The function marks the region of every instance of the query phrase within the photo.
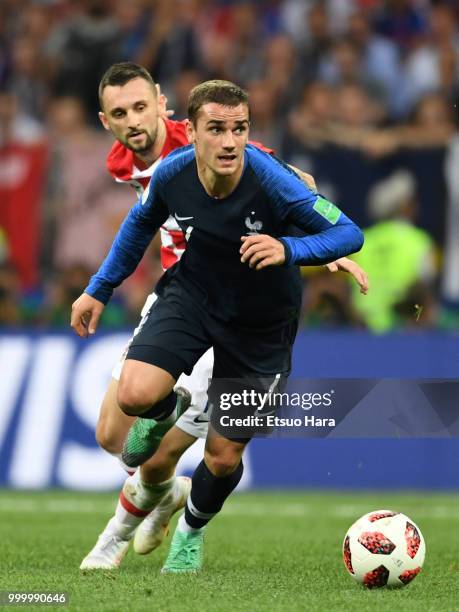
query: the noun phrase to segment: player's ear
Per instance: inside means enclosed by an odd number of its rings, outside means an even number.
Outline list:
[[[98,114],[98,116],[103,126],[106,130],[110,130],[109,124],[104,113],[105,112],[100,111]]]
[[[189,120],[187,118],[186,123],[186,132],[189,144],[194,144],[195,140],[195,131],[193,123]]]
[[[106,130],[110,131],[110,125],[108,122],[104,112],[103,111],[99,111],[99,117],[100,121]]]

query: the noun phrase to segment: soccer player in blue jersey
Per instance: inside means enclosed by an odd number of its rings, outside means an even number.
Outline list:
[[[159,296],[130,347],[118,387],[118,403],[126,414],[157,420],[173,419],[176,402],[174,383],[182,372],[188,373],[202,354],[211,346],[214,350],[213,379],[240,379],[251,385],[258,380],[273,390],[290,372],[291,349],[296,332],[301,299],[301,288],[298,265],[315,265],[330,262],[360,249],[364,239],[359,228],[335,206],[309,189],[285,167],[270,156],[247,144],[249,127],[248,95],[236,85],[223,81],[209,81],[194,88],[190,94],[188,136],[192,145],[173,153],[161,163],[143,198],[131,210],[123,224],[105,261],[73,308],[72,325],[81,336],[96,328],[99,317],[114,288],[133,272],[153,236],[169,214],[174,215],[186,234],[188,246],[180,262],[164,274],[156,289]],[[243,469],[242,454],[248,440],[227,439],[209,428],[204,459],[193,473],[192,490],[172,541],[170,554],[162,571],[169,572],[195,571],[201,568],[204,526],[220,509],[241,478]],[[292,224],[304,231],[304,237],[289,236]]]

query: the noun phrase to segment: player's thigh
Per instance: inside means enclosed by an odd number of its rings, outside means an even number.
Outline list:
[[[212,380],[209,390],[209,396],[212,407],[212,417],[214,417],[214,408],[222,405],[221,399],[224,393],[227,397],[235,417],[244,417],[261,407],[256,403],[259,398],[279,389],[290,373],[292,348],[297,328],[297,317],[292,317],[286,321],[266,329],[243,328],[235,325],[224,327],[215,339],[214,348],[214,364]],[[236,400],[239,395],[244,398],[243,402]]]
[[[291,352],[296,330],[296,320],[290,320],[267,329],[242,329],[236,326],[230,328],[230,334],[226,328],[221,335],[222,341],[217,340],[214,346],[214,365],[213,376],[209,391],[209,403],[211,407],[211,423],[220,435],[231,440],[239,440],[249,439],[256,435],[268,433],[269,428],[262,415],[270,413],[277,408],[267,401],[274,393],[281,392],[290,372],[291,366]]]
[[[266,328],[247,328],[235,325],[216,328],[219,333],[214,344],[214,363],[213,378],[225,378],[242,379],[254,377],[264,377],[268,379],[277,374],[286,374],[290,372],[292,348],[298,325],[297,313],[293,313],[289,318],[277,325]]]
[[[113,453],[117,453],[121,452],[126,435],[134,420],[134,418],[123,413],[120,408],[117,401],[118,381],[112,377],[107,388],[104,398],[102,402],[96,429],[96,438],[99,444],[106,450]]]
[[[121,375],[118,398],[122,408],[127,404],[147,407],[145,403],[147,398],[151,405],[164,398],[170,391],[175,382],[183,372],[189,374],[199,359],[210,347],[210,342],[201,318],[200,310],[179,288],[176,295],[173,291],[164,298],[158,298],[149,311],[142,324],[141,328],[134,337],[128,351]]]
[[[141,311],[140,320],[138,326],[134,330],[132,335],[126,345],[122,353],[114,366],[112,370],[112,378],[118,381],[120,380],[121,373],[127,354],[132,343],[134,338],[141,329],[147,317],[152,306],[159,297],[154,293],[150,293],[152,294],[148,295]]]
[[[143,409],[147,409],[163,399],[172,391],[176,381],[174,377],[167,371],[155,365],[129,358],[129,353],[124,363],[118,387],[117,399],[122,410],[128,412],[130,408],[138,407]]]
[[[126,423],[131,422],[132,417],[123,413],[119,407],[117,395],[119,383],[124,364],[130,347],[135,337],[142,328],[152,306],[158,297],[154,292],[153,294],[148,295],[142,309],[139,323],[133,332],[122,353],[115,364],[112,370],[112,378],[115,381],[111,383],[104,400],[107,406],[103,407],[104,415],[104,422],[109,422],[105,416],[109,418],[112,414],[116,415],[116,411],[110,409],[115,404],[117,405],[120,411],[125,417],[124,422]]]

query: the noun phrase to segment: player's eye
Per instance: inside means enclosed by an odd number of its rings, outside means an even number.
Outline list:
[[[236,128],[235,127],[234,133],[238,135],[242,135],[246,130],[245,126],[240,126]]]
[[[126,114],[121,111],[115,111],[112,115],[114,116],[112,117],[119,119],[117,118],[121,118]]]
[[[211,133],[216,134],[220,133],[221,130],[222,129],[216,126],[212,127],[211,126],[210,131]]]

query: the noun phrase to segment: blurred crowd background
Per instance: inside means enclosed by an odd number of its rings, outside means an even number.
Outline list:
[[[357,258],[370,275],[371,292],[363,298],[345,276],[318,269],[304,269],[303,325],[311,327],[358,327],[379,333],[399,328],[459,330],[459,2],[426,0],[0,0],[0,326],[67,327],[71,305],[99,265],[135,196],[128,186],[116,185],[105,169],[105,159],[113,139],[99,125],[97,89],[101,74],[115,61],[133,60],[148,68],[165,93],[177,119],[185,118],[187,94],[193,85],[210,78],[227,78],[247,88],[251,102],[251,137],[275,148],[280,157],[314,175],[320,192],[333,201],[366,230],[366,246]],[[161,273],[157,245],[153,245],[137,273],[122,286],[105,312],[103,323],[109,329],[135,324],[145,297]]]

